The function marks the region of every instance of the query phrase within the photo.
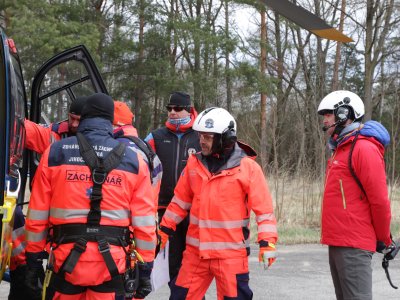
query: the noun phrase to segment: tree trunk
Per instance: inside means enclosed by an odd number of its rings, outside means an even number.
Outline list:
[[[260,121],[261,133],[260,138],[261,136],[260,147],[260,154],[261,166],[265,172],[267,167],[268,162],[267,155],[267,108],[266,110],[267,104],[267,96],[265,92],[261,91],[260,106]],[[261,12],[260,10],[261,18],[261,32],[260,41],[261,45],[260,66],[260,70],[261,76],[266,76],[267,56],[267,41],[266,18],[266,12],[265,8],[261,7]]]
[[[143,67],[144,53],[144,36],[145,18],[144,14],[145,4],[145,0],[140,0],[140,4],[139,27],[139,41],[138,64],[138,69],[139,73],[137,76],[137,81],[136,88],[134,93],[135,97],[135,124],[136,128],[140,131],[141,127],[141,109],[143,102],[144,93],[143,86],[143,73],[144,65]]]
[[[341,85],[339,81],[339,66],[341,58],[341,48],[342,44],[341,42],[337,42],[334,66],[333,74],[332,87],[332,91],[340,89]],[[346,5],[346,0],[342,0],[341,7],[339,30],[341,32],[343,32],[344,21]]]
[[[230,111],[232,110],[232,82],[230,70],[230,47],[226,46],[225,49],[225,74],[226,90],[226,94],[227,110]],[[229,30],[229,0],[225,0],[225,37],[228,42],[229,39],[229,35],[230,37]]]

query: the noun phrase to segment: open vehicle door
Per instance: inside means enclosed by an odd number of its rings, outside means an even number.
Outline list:
[[[25,137],[25,130],[23,124],[24,120],[27,116],[27,109],[25,89],[19,59],[15,45],[13,40],[7,38],[3,31],[0,28],[0,138],[0,213],[2,218],[1,227],[0,273],[0,281],[2,280],[6,266],[8,265],[12,249],[12,235],[14,219],[14,213],[17,202],[23,202],[26,178],[26,155],[24,155]]]
[[[30,119],[36,123],[48,123],[59,122],[68,119],[68,108],[71,101],[80,96],[87,96],[97,92],[108,93],[100,74],[93,60],[85,46],[82,45],[69,49],[57,55],[50,59],[39,69],[34,78],[32,86],[30,114]],[[30,174],[32,179],[35,173],[40,157],[37,153],[30,151]]]

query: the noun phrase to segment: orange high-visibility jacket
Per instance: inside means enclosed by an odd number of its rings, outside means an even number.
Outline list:
[[[70,137],[54,143],[45,152],[42,157],[34,179],[33,186],[26,223],[27,252],[40,252],[45,248],[48,229],[53,225],[76,223],[86,223],[90,207],[90,196],[92,184],[90,170],[85,164],[80,154],[76,137]],[[133,228],[136,248],[146,262],[153,262],[156,244],[155,218],[154,214],[155,206],[152,194],[148,168],[142,158],[130,149],[126,148],[124,156],[119,166],[110,172],[102,187],[101,216],[100,225],[109,225]],[[71,274],[66,273],[66,280],[76,285],[97,285],[110,279],[110,275],[96,242],[88,242],[86,251],[81,255],[76,266]],[[101,157],[105,157],[118,143],[112,136],[112,124],[102,118],[84,119],[78,128]],[[60,244],[54,251],[55,260],[55,271],[57,272],[72,248],[74,243]],[[122,247],[111,245],[111,253],[121,274],[125,271],[126,255]]]
[[[25,249],[26,245],[25,238],[25,219],[21,207],[18,205],[15,209],[14,221],[14,225],[12,235],[12,251],[10,259],[10,271],[15,270],[18,266],[26,264]]]
[[[249,218],[251,209],[255,214],[258,227],[258,241],[262,240],[275,243],[278,237],[271,196],[263,173],[260,167],[250,155],[255,155],[254,151],[248,146],[238,142],[231,156],[221,170],[215,174],[211,174],[203,162],[202,154],[191,155],[175,189],[175,194],[164,215],[160,225],[175,230],[177,224],[190,212],[190,222],[186,239],[187,251],[198,253],[201,258],[226,258],[247,256],[249,249]]]
[[[68,128],[68,120],[58,123],[53,123],[48,126],[44,126],[40,124],[37,124],[25,118],[24,124],[26,131],[26,148],[34,151],[40,154],[42,154],[52,143],[68,136],[69,129]]]

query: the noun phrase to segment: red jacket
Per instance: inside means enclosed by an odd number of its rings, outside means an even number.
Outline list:
[[[321,242],[328,245],[358,248],[375,252],[377,240],[383,241],[387,246],[391,243],[390,234],[390,227],[391,213],[386,182],[385,165],[383,158],[384,146],[373,137],[367,137],[360,134],[353,150],[352,161],[353,168],[365,191],[366,196],[356,182],[349,169],[349,155],[351,146],[354,139],[354,135],[338,145],[327,165],[324,198],[323,196]]]
[[[222,170],[215,174],[211,174],[203,163],[201,154],[191,155],[175,189],[175,194],[164,215],[161,225],[174,230],[179,222],[190,212],[190,222],[186,238],[186,250],[197,254],[202,258],[221,258],[246,257],[249,245],[249,219],[251,209],[255,214],[258,227],[258,241],[264,240],[275,243],[278,237],[271,196],[263,173],[260,167],[252,158],[248,156],[250,147],[238,143],[233,153]]]

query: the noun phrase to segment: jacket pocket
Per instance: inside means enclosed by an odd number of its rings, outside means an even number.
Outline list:
[[[346,209],[346,200],[343,186],[342,179],[339,179],[340,186],[341,196],[342,196],[343,208]]]

